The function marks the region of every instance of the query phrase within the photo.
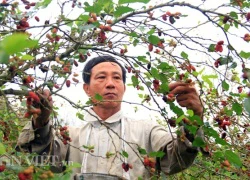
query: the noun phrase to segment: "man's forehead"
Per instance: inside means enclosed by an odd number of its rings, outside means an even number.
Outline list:
[[[116,71],[114,72],[120,71],[121,73],[122,69],[121,68],[117,63],[113,62],[104,62],[100,63],[96,65],[92,68],[92,70],[97,71]],[[115,67],[113,68],[109,68],[111,67]],[[109,67],[107,67],[108,65]]]

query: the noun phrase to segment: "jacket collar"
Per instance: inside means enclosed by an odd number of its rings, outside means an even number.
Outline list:
[[[102,119],[94,112],[92,108],[90,108],[84,118],[86,122],[98,122],[98,118],[100,120]],[[123,115],[123,113],[121,109],[120,111],[119,111],[111,116],[109,118],[104,121],[101,122],[105,123],[114,123],[120,121]]]

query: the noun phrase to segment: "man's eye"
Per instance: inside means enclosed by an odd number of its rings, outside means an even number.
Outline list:
[[[106,77],[104,76],[99,76],[98,79],[104,79]]]
[[[121,79],[121,77],[120,76],[116,76],[113,78],[117,79]]]

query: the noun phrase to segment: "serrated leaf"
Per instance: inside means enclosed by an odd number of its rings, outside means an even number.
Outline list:
[[[242,109],[243,111],[242,105],[236,102],[234,104],[233,102],[232,108],[236,113],[237,115],[241,115],[242,113]]]
[[[188,54],[187,54],[183,51],[182,50],[181,55],[184,59],[188,59]]]
[[[196,137],[193,142],[192,145],[195,147],[205,147],[206,144],[205,143],[202,139],[201,137]]]
[[[242,51],[238,54],[243,58],[248,59],[250,58],[250,52],[247,52]]]
[[[151,34],[148,38],[149,43],[156,45],[160,42],[160,39],[156,36],[152,35]]]
[[[128,154],[126,151],[122,151],[121,154],[123,156],[126,158],[128,158],[129,155]]]
[[[240,160],[239,156],[232,151],[230,150],[226,150],[225,152],[225,156],[228,161],[232,164],[233,164],[238,167],[241,167],[242,165],[241,158]]]
[[[229,89],[229,85],[224,79],[222,82],[222,88],[226,91],[230,90]]]
[[[119,4],[132,3],[145,3],[145,4],[151,1],[149,0],[119,0],[118,3]]]
[[[102,101],[103,99],[103,97],[99,94],[95,94],[95,99],[98,101]]]
[[[161,151],[156,151],[158,152],[150,152],[149,155],[151,157],[157,157],[162,158],[165,154],[165,153]]]
[[[134,9],[126,6],[119,6],[118,8],[117,6],[115,13],[114,11],[114,16],[117,17],[119,17],[126,13],[134,11]]]
[[[4,50],[7,54],[12,55],[12,54],[20,52],[27,48],[34,48],[38,43],[38,41],[34,40],[27,39],[30,37],[26,34],[12,34],[12,35],[5,37],[2,41],[0,45],[2,50]]]

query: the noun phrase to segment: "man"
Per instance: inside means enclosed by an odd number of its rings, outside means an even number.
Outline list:
[[[30,123],[26,125],[19,137],[18,142],[18,148],[30,152],[53,154],[58,156],[58,162],[64,161],[81,163],[81,168],[73,168],[73,174],[80,173],[101,173],[114,175],[128,179],[136,179],[140,177],[148,180],[155,166],[154,161],[150,160],[150,163],[146,164],[144,159],[138,149],[145,149],[147,153],[158,151],[162,151],[166,154],[161,158],[157,158],[156,168],[168,174],[172,174],[180,171],[191,165],[197,154],[196,148],[192,147],[191,138],[188,137],[183,141],[173,136],[157,123],[145,119],[139,120],[126,117],[122,112],[121,107],[121,103],[125,91],[126,71],[122,65],[115,59],[111,56],[99,56],[89,61],[86,65],[83,71],[83,77],[84,83],[83,88],[85,92],[91,99],[94,106],[85,113],[84,120],[88,123],[81,127],[68,127],[69,135],[72,141],[64,144],[61,139],[55,136],[49,121],[49,116],[51,112],[51,98],[48,91],[44,91],[41,109],[42,113]],[[202,116],[203,109],[196,90],[194,87],[182,82],[169,83],[170,93],[175,94],[177,102],[182,106],[193,110],[196,115]],[[103,100],[101,102],[95,99],[96,94],[101,95]],[[181,132],[185,133],[184,128],[181,128]],[[58,168],[54,170],[61,171],[62,169]]]

